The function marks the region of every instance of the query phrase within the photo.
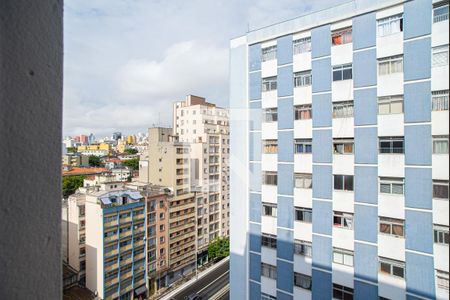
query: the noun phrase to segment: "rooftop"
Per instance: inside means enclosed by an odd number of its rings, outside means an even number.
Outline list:
[[[100,168],[82,167],[73,167],[67,170],[63,170],[62,175],[65,176],[84,175],[96,174],[100,174],[109,171],[105,168]]]

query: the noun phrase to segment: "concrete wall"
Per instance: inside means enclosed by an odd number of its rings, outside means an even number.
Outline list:
[[[62,24],[63,12],[63,1],[59,0],[48,1],[2,0],[0,4],[0,72],[0,150],[2,154],[0,165],[3,174],[0,178],[0,197],[1,201],[0,218],[1,233],[0,254],[0,299],[62,299],[61,226],[61,160],[62,86],[63,32]],[[25,147],[25,142],[33,147]]]

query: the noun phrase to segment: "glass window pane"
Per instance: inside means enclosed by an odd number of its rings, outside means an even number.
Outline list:
[[[397,184],[393,183],[392,186],[392,193],[395,194],[403,194],[403,184]]]
[[[388,234],[392,233],[390,231],[390,225],[388,224],[380,223],[380,232]]]
[[[386,273],[390,274],[391,272],[391,265],[387,263],[381,262],[380,265],[380,271]]]
[[[390,184],[384,183],[380,183],[380,193],[391,193],[391,189]]]
[[[351,68],[349,69],[344,69],[343,74],[343,80],[353,79],[352,78],[352,70]]]
[[[403,279],[404,275],[404,269],[400,267],[394,265],[393,268],[393,275],[400,277],[402,277]]]
[[[345,176],[345,184],[344,189],[348,191],[353,191],[353,176]]]
[[[342,190],[343,188],[343,177],[340,175],[335,175],[334,178],[334,189],[338,190]]]

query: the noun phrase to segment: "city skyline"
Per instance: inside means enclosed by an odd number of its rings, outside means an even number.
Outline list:
[[[278,1],[234,1],[218,2],[198,1],[186,3],[181,2],[127,1],[108,2],[100,1],[65,1],[65,46],[63,136],[93,132],[97,136],[105,136],[117,130],[124,132],[144,132],[153,125],[168,127],[171,123],[171,102],[182,100],[188,93],[203,96],[223,107],[228,107],[228,49],[230,40],[244,32],[344,2],[349,0],[316,1],[309,3],[288,0]],[[152,26],[156,21],[159,26]],[[182,28],[176,24],[183,24]]]

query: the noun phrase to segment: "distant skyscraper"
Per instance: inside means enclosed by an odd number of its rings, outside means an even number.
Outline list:
[[[92,133],[91,133],[88,138],[88,142],[90,146],[92,144],[95,142],[95,135]]]
[[[231,234],[230,299],[449,299],[449,174],[448,163],[449,123],[448,100],[449,10],[448,1],[355,0],[344,4],[253,31],[231,41],[230,63],[231,151]]]
[[[121,132],[114,132],[112,136],[112,139],[116,141],[118,141],[120,138],[121,140],[122,134]]]

